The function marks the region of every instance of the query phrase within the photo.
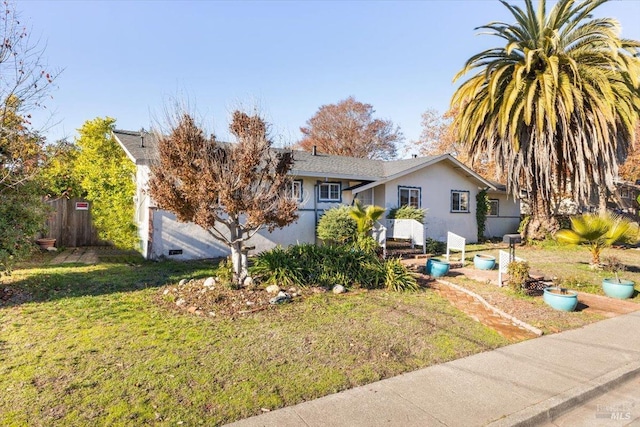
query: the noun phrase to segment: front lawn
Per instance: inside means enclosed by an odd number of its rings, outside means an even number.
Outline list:
[[[562,286],[580,291],[604,295],[600,284],[604,278],[614,277],[613,273],[591,269],[589,264],[591,256],[587,249],[582,247],[559,245],[552,241],[546,241],[537,245],[523,246],[516,246],[516,256],[523,258],[529,263],[532,272],[560,282]],[[608,248],[603,251],[601,259],[605,261],[607,257],[617,257],[625,266],[627,270],[619,273],[620,278],[628,279],[636,282],[636,290],[640,292],[640,248]],[[472,249],[467,251],[466,256],[468,262],[473,266],[473,258],[476,253],[486,253],[498,257],[498,249],[507,250],[507,244],[488,244],[484,245],[469,245]],[[627,301],[640,303],[640,297],[637,291],[635,296]]]
[[[128,257],[93,266],[78,265],[50,266],[45,254],[39,260],[16,270],[12,276],[1,279],[0,307],[0,425],[90,425],[193,424],[214,425],[221,424],[438,363],[505,345],[507,340],[465,316],[429,289],[414,293],[398,293],[383,291],[356,291],[341,295],[310,293],[286,305],[238,317],[197,316],[161,305],[163,284],[175,285],[181,278],[203,278],[215,273],[211,263],[146,262]]]

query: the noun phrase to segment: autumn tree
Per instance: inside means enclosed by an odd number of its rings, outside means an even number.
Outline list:
[[[636,183],[635,182],[640,179],[640,122],[637,123],[636,130],[636,141],[630,148],[629,153],[624,163],[619,168],[619,175],[623,180]]]
[[[50,94],[55,75],[47,71],[43,58],[43,51],[30,37],[27,26],[20,21],[18,12],[11,3],[5,2],[0,13],[0,187],[0,272],[8,272],[14,262],[26,256],[33,246],[33,238],[44,222],[44,207],[38,196],[38,188],[34,181],[43,159],[44,137],[32,127],[31,121],[32,113],[36,110],[44,108],[43,102]]]
[[[303,150],[311,151],[314,146],[322,153],[374,159],[390,159],[396,157],[397,145],[402,142],[404,138],[398,126],[396,126],[389,120],[378,119],[373,117],[375,111],[371,105],[356,101],[352,96],[335,104],[322,105],[314,116],[307,121],[305,127],[301,127],[300,130],[304,136],[302,140],[298,142],[297,147]]]
[[[236,144],[220,143],[214,136],[206,137],[203,129],[196,124],[192,116],[176,108],[176,113],[169,120],[169,132],[165,135],[157,134],[159,159],[152,169],[152,176],[149,183],[150,193],[159,207],[174,213],[179,221],[195,223],[204,229],[214,238],[230,248],[234,271],[234,281],[240,287],[247,276],[247,262],[245,242],[265,227],[269,231],[286,226],[297,219],[297,202],[292,196],[292,177],[288,174],[293,164],[293,157],[290,151],[276,151],[271,148],[272,143],[268,136],[268,125],[258,116],[235,111],[230,126],[231,133],[237,140]]]
[[[434,109],[427,109],[421,116],[422,131],[419,140],[414,142],[407,147],[407,152],[412,153],[417,149],[419,154],[425,156],[439,155],[449,153],[465,164],[471,164],[471,159],[466,146],[459,141],[455,124],[455,119],[458,113],[458,109],[452,109],[443,114]],[[486,155],[474,164],[474,170],[485,178],[501,181],[505,178],[499,175],[494,161]]]

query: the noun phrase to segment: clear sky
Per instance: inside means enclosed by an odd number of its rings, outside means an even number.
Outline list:
[[[171,1],[24,1],[16,3],[23,20],[46,45],[45,55],[50,67],[63,69],[47,110],[56,114],[46,134],[50,140],[73,136],[85,120],[108,116],[117,119],[117,128],[131,130],[148,129],[163,118],[165,105],[173,98],[186,99],[210,131],[226,140],[228,115],[238,106],[258,107],[272,125],[278,144],[295,143],[300,137],[299,128],[323,105],[337,102],[349,96],[373,105],[377,117],[391,120],[400,127],[408,141],[419,138],[421,113],[430,108],[445,112],[455,88],[452,79],[471,55],[502,43],[497,38],[476,35],[474,28],[494,20],[513,22],[506,8],[496,0],[429,0],[425,1]],[[622,23],[624,38],[640,39],[640,0],[619,0],[604,4],[597,15],[617,18]],[[43,113],[35,116],[34,125],[42,124]]]

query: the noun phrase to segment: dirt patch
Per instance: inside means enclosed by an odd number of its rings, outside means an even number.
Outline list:
[[[159,290],[157,299],[161,305],[172,310],[184,311],[196,315],[203,316],[229,318],[248,316],[261,311],[276,309],[281,304],[271,304],[271,300],[276,297],[277,293],[270,293],[263,289],[255,286],[239,289],[232,289],[228,286],[218,283],[212,286],[205,286],[205,280],[191,280],[181,285],[172,285],[163,287]],[[290,288],[282,291],[291,297],[291,301],[282,303],[283,304],[294,302],[307,294],[322,293],[327,291],[321,288],[300,289],[296,288]]]

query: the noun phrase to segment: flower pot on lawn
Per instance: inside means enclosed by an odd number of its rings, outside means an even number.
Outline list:
[[[445,275],[449,272],[450,266],[449,262],[436,259],[428,259],[426,267],[427,274],[433,277],[441,277]]]
[[[36,242],[40,247],[43,250],[47,250],[54,247],[56,240],[57,239],[51,238],[41,238],[36,240]]]
[[[574,311],[577,306],[578,300],[576,291],[564,289],[557,287],[548,287],[544,289],[543,300],[554,309],[565,311]]]
[[[483,270],[491,270],[495,267],[496,259],[494,256],[482,254],[476,254],[474,257],[474,265],[476,269]]]
[[[607,296],[614,298],[621,299],[626,299],[632,297],[634,293],[634,282],[629,280],[612,278],[605,278],[602,282],[603,290]]]

